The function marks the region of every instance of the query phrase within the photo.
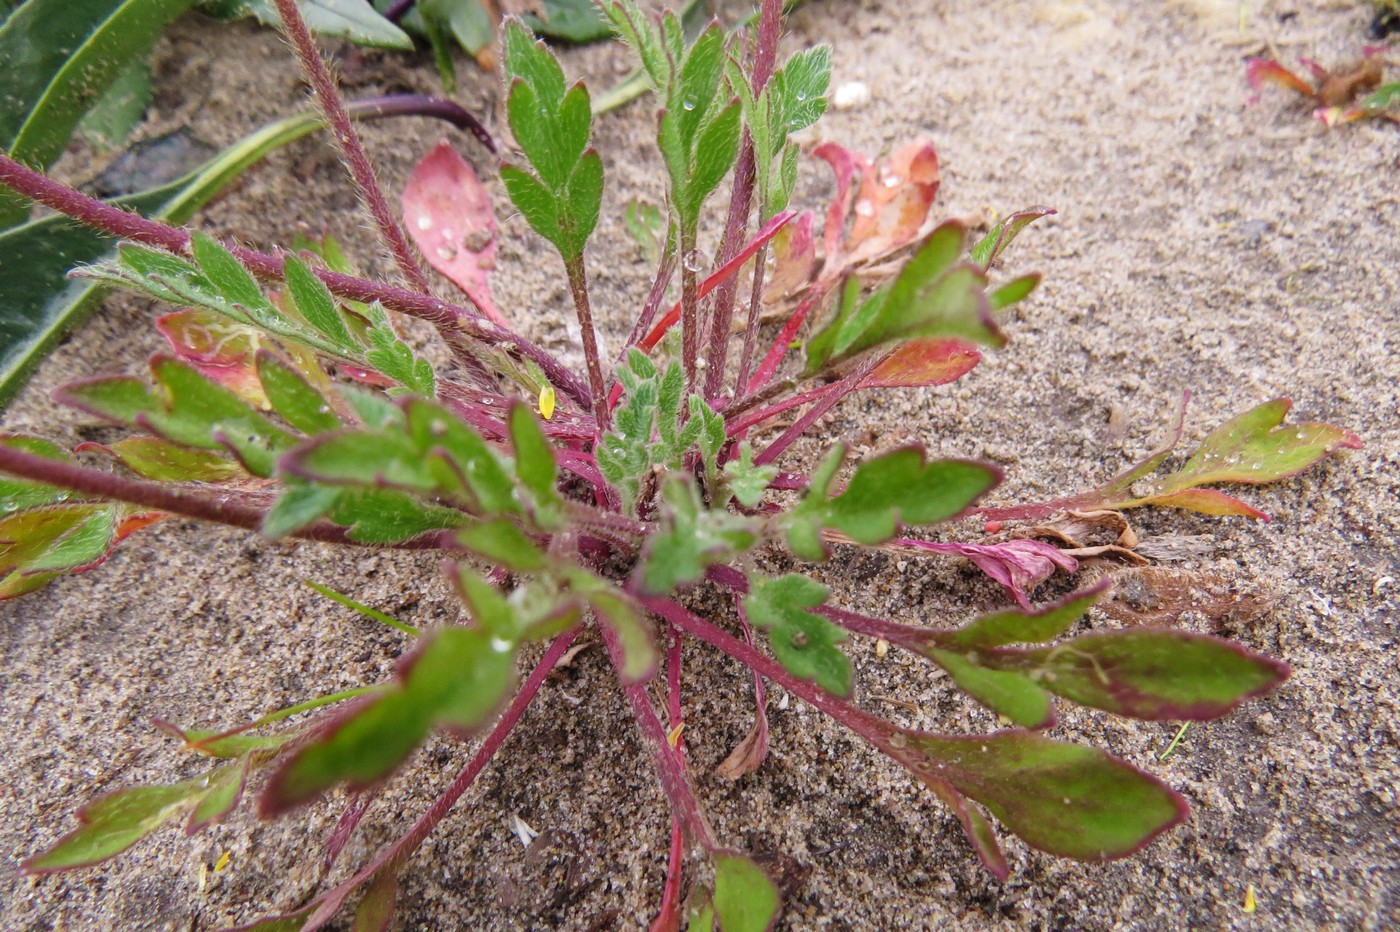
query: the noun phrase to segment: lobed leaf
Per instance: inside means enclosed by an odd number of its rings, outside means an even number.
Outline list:
[[[691,584],[699,580],[708,566],[728,561],[738,554],[748,551],[758,540],[757,527],[753,521],[722,509],[706,509],[693,483],[682,476],[671,476],[661,488],[664,503],[661,528],[648,538],[636,576],[642,591],[652,595],[669,594],[679,586]]]
[[[806,495],[783,519],[792,551],[807,560],[824,559],[826,551],[820,535],[823,528],[837,531],[860,543],[872,546],[892,538],[900,527],[937,523],[959,515],[1001,479],[998,470],[988,465],[964,460],[925,461],[923,448],[904,447],[866,461],[859,466],[844,491],[829,499],[827,493],[846,451],[839,443],[815,473]]]
[[[743,600],[743,607],[750,623],[769,630],[769,638],[776,658],[793,675],[813,682],[833,695],[848,696],[852,688],[852,672],[849,658],[835,646],[846,639],[847,633],[823,617],[806,610],[822,605],[828,592],[825,586],[799,574],[787,574],[776,578],[760,577],[750,579],[750,590]]]

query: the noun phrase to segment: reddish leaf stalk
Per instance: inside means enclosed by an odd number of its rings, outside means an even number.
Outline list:
[[[422,319],[434,325],[460,359],[473,359],[461,342],[467,338],[494,345],[508,344],[540,366],[553,384],[583,408],[592,407],[591,392],[556,357],[524,338],[481,317],[477,311],[454,305],[425,294],[323,269],[313,271],[337,297],[367,303],[377,301],[392,310]],[[23,165],[0,152],[0,183],[25,197],[49,207],[92,229],[174,253],[189,255],[190,232],[143,216],[88,196]],[[232,244],[224,245],[259,278],[281,281],[283,258]]]
[[[588,373],[593,410],[599,437],[610,427],[610,412],[588,293],[586,270],[581,255],[570,260],[566,260],[567,276],[578,318]]]
[[[828,282],[822,281],[812,286],[811,290],[790,316],[756,373],[748,383],[745,390],[749,392],[754,392],[762,388],[773,375],[791,347],[792,342],[801,326],[812,311],[821,303],[827,292]]]
[[[223,500],[222,496],[201,494],[193,491],[194,487],[174,488],[166,484],[126,477],[32,454],[0,444],[0,472],[36,482],[52,485],[100,498],[254,531],[260,530],[266,511],[260,507]],[[290,535],[300,539],[347,545],[366,546],[349,539],[347,529],[325,522],[317,522]],[[431,532],[391,546],[395,549],[442,549],[450,545],[451,535],[447,532]]]
[[[751,134],[746,129],[740,155],[736,166],[728,216],[717,265],[722,266],[736,255],[747,229],[757,170],[767,171],[769,166],[756,166]],[[721,393],[727,361],[728,343],[738,285],[737,279],[727,279],[717,294],[711,327],[705,390],[705,398],[715,398]],[[781,31],[782,0],[763,0],[750,78],[753,92],[756,96],[765,88],[774,68]],[[764,259],[762,251],[754,271],[755,293],[760,292]],[[750,309],[745,344],[749,344],[756,312],[754,304]],[[741,379],[735,383],[735,395],[743,391],[742,375],[748,366],[741,364]]]
[[[821,399],[843,383],[833,383],[792,396],[760,410],[734,420],[727,420],[726,431],[730,437],[735,437],[749,428],[788,410]]]
[[[774,460],[805,433],[810,427],[848,394],[853,391],[878,363],[878,359],[866,363],[829,388],[828,392],[766,448],[753,459],[755,465],[764,465]]]
[[[680,929],[681,890],[683,879],[684,831],[679,819],[673,815],[671,844],[661,906],[651,928],[653,932],[667,932]],[[669,629],[670,642],[667,654],[668,716],[672,733],[683,724],[683,711],[680,699],[681,679],[681,656],[682,642],[680,633],[674,629]],[[684,757],[683,735],[677,737],[675,751],[678,756]]]
[[[681,305],[682,353],[686,382],[686,395],[696,392],[699,367],[700,322],[698,309],[696,231],[692,229],[682,229],[680,233],[681,265]]]
[[[734,393],[736,398],[747,390],[749,374],[756,345],[762,306],[762,298],[768,253],[766,243],[760,250],[755,260],[751,291],[739,364],[734,384]]]
[[[413,288],[425,293],[430,291],[430,286],[375,176],[372,165],[352,124],[330,70],[321,56],[294,0],[276,0],[283,31],[295,51],[305,77],[311,86],[358,190],[397,266]]]
[[[622,685],[623,691],[646,744],[650,749],[664,791],[672,809],[673,817],[679,820],[688,838],[709,850],[716,848],[712,830],[700,807],[681,757],[671,750],[667,741],[667,732],[647,694],[645,684]],[[606,625],[600,625],[599,629],[614,667],[618,671],[620,681],[623,662],[622,648],[618,636]],[[644,604],[655,600],[643,598]]]
[[[627,349],[639,344],[651,326],[656,314],[665,298],[666,292],[675,271],[677,257],[672,244],[672,238],[668,237],[654,280],[642,313],[638,318],[622,352],[618,357],[620,362],[625,355]]]

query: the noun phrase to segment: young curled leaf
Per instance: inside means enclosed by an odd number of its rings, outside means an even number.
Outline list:
[[[677,477],[666,482],[661,491],[665,504],[662,529],[649,539],[638,573],[638,582],[644,592],[654,595],[668,594],[679,586],[693,583],[702,577],[707,566],[727,561],[751,548],[758,539],[756,523],[724,509],[706,509],[693,482]]]

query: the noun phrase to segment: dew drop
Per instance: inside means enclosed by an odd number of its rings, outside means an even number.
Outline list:
[[[433,226],[433,219],[428,215],[424,214],[417,217],[416,223],[419,230],[424,231],[430,230]]]
[[[703,254],[698,250],[692,250],[686,254],[683,260],[683,265],[688,271],[697,272],[701,271],[704,267],[705,263]]]
[[[443,259],[448,260],[455,258],[456,252],[455,248],[444,245],[436,248],[436,252],[439,257]]]
[[[865,217],[869,217],[873,215],[875,211],[874,206],[870,200],[866,199],[859,199],[855,205],[855,213],[860,216]]]
[[[692,99],[686,99],[682,104],[683,109],[688,112],[694,111],[696,107],[696,102]]]
[[[498,653],[505,653],[511,649],[511,642],[505,639],[497,637],[493,637],[490,642],[491,648]]]
[[[902,732],[896,732],[890,737],[889,742],[892,747],[901,749],[907,747],[908,743],[908,737]]]
[[[904,181],[898,174],[888,174],[884,179],[883,183],[886,188],[896,188]]]

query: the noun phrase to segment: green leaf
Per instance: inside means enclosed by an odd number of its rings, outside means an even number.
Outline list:
[[[210,777],[200,777],[172,785],[129,788],[105,795],[85,805],[78,813],[80,827],[62,838],[48,850],[25,861],[23,866],[26,871],[37,873],[71,869],[100,863],[122,852],[166,823],[188,811],[210,792]]]
[[[742,126],[742,111],[738,103],[734,102],[721,111],[701,132],[696,142],[693,165],[685,191],[689,218],[697,217],[705,199],[712,193],[732,167],[737,156]]]
[[[721,509],[705,509],[693,482],[681,476],[671,476],[662,487],[661,492],[665,504],[661,529],[648,538],[642,563],[638,570],[641,589],[648,594],[668,594],[679,586],[697,582],[703,575],[706,567],[729,560],[751,548],[758,540],[757,527],[753,521]]]
[[[779,662],[794,675],[814,682],[826,691],[839,696],[849,695],[852,687],[852,672],[849,658],[835,646],[846,639],[847,633],[823,617],[805,610],[823,604],[828,590],[820,584],[800,574],[788,574],[775,578],[759,577],[750,579],[750,592],[742,601],[750,623],[769,630],[770,643]]]
[[[173,482],[221,482],[247,475],[239,465],[216,452],[189,448],[161,438],[146,436],[124,438],[103,449],[118,458],[124,466],[144,478]]]
[[[935,788],[951,786],[958,792],[983,804],[1010,830],[1034,847],[1055,855],[1097,862],[1133,853],[1157,835],[1183,820],[1189,812],[1184,800],[1157,779],[1099,750],[1046,738],[1036,733],[1016,731],[965,737],[949,737],[897,730],[885,751]]]
[[[536,34],[575,43],[589,43],[609,38],[613,31],[593,0],[542,0],[543,17],[530,15],[525,17],[525,23]]]
[[[535,523],[546,529],[559,526],[563,519],[561,512],[562,504],[556,489],[558,470],[552,446],[529,407],[518,403],[513,405],[508,418],[509,429],[515,457],[515,473],[521,485],[531,495]]]
[[[454,509],[427,504],[406,493],[388,489],[344,489],[330,513],[332,521],[348,528],[350,540],[366,544],[390,544],[408,540],[431,531],[455,528],[464,523],[464,515]]]
[[[789,512],[786,520],[790,545],[795,553],[807,559],[820,559],[824,554],[819,531],[824,528],[839,531],[861,544],[874,545],[892,538],[900,527],[932,524],[957,516],[1000,480],[999,472],[989,465],[965,460],[944,460],[925,462],[923,449],[907,446],[866,461],[856,470],[845,490],[834,498],[826,499],[827,485],[812,484],[802,502]],[[845,452],[839,444],[832,456],[838,457]]]
[[[425,398],[434,398],[436,388],[435,377],[430,364],[417,356],[409,346],[398,338],[388,321],[386,311],[376,302],[370,309],[372,326],[367,333],[372,347],[366,354],[367,361],[382,374],[400,383],[406,389]]]
[[[342,490],[334,487],[311,484],[288,485],[288,487],[264,516],[261,531],[263,535],[272,539],[277,539],[298,531],[327,514],[341,497]]]
[[[1180,421],[1166,444],[1141,463],[1120,474],[1098,490],[1073,497],[1077,506],[1123,509],[1150,504],[1178,507],[1210,514],[1265,517],[1262,512],[1226,494],[1199,486],[1225,482],[1257,484],[1293,476],[1339,449],[1360,449],[1363,443],[1354,433],[1332,425],[1313,422],[1282,426],[1293,402],[1285,397],[1262,403],[1214,430],[1178,471],[1151,483],[1147,494],[1135,495],[1133,487],[1164,462],[1181,435]]]
[[[826,95],[830,81],[830,46],[820,45],[793,54],[770,81],[775,96],[782,100],[783,128],[787,134],[798,132],[815,124],[825,113],[827,106]],[[776,143],[780,145],[784,140],[779,138]]]
[[[933,649],[926,654],[947,671],[959,688],[990,710],[1009,719],[1018,726],[1035,729],[1048,727],[1054,720],[1049,694],[1031,679],[1019,673],[986,668],[963,656],[950,651]]]
[[[513,523],[506,518],[493,521],[469,525],[457,532],[457,539],[464,547],[486,560],[514,571],[524,573],[540,571],[548,565],[543,552]]]
[[[559,249],[566,259],[572,259],[582,255],[587,241],[595,230],[600,210],[604,183],[604,173],[601,159],[597,152],[590,148],[582,156],[575,166],[570,176],[565,197],[569,223],[565,229],[567,248]]]
[[[578,571],[570,575],[571,583],[583,594],[601,622],[613,630],[617,635],[622,649],[623,664],[618,674],[625,685],[646,681],[655,674],[658,658],[653,632],[645,614],[637,610],[632,602],[611,584],[595,576]]]
[[[376,12],[367,0],[298,0],[298,7],[308,27],[314,32],[327,37],[344,38],[358,45],[405,51],[413,50],[412,39],[394,24]],[[227,19],[252,15],[265,25],[280,25],[280,18],[273,0],[214,0],[203,4],[203,9],[211,15]]]
[[[1068,598],[1043,610],[1037,611],[1008,610],[987,615],[946,636],[931,638],[930,642],[960,650],[991,648],[1016,643],[1044,643],[1060,635],[1071,625],[1080,619],[1101,596],[1101,591],[1096,590],[1085,594]]]
[[[985,667],[1027,675],[1053,693],[1080,704],[1139,719],[1207,721],[1222,716],[1247,699],[1272,690],[1288,676],[1288,665],[1249,651],[1239,645],[1207,635],[1171,630],[1135,630],[1091,633],[1051,647],[1024,651],[1002,650],[977,658]]]
[[[560,236],[559,212],[554,193],[530,173],[506,162],[500,169],[501,179],[514,206],[520,211],[533,230],[563,253],[566,247]]]
[[[419,648],[401,668],[393,688],[341,714],[283,763],[270,779],[260,805],[265,813],[276,813],[312,800],[342,780],[353,789],[363,789],[387,777],[435,728],[447,728],[464,737],[482,728],[499,706],[513,678],[516,645],[487,630],[450,627],[425,635]]]
[[[1057,213],[1053,208],[1038,206],[1024,209],[1011,214],[996,225],[971,249],[968,260],[984,269],[989,269],[1000,255],[1021,232],[1033,222],[1043,217]]]
[[[732,852],[715,852],[711,856],[715,871],[715,885],[713,904],[722,932],[764,932],[771,927],[777,917],[781,902],[778,891],[773,881],[751,859]]]
[[[112,252],[115,241],[55,214],[0,233],[0,404],[16,391],[37,361],[88,314],[107,284],[91,278],[70,279],[67,272],[76,265],[97,263]],[[321,127],[320,114],[305,113],[270,124],[228,148],[194,172],[164,186],[113,201],[145,215],[181,224],[247,169],[271,151]],[[138,283],[118,280],[119,285],[134,286]]]
[[[688,50],[682,63],[678,83],[667,100],[668,108],[676,107],[681,144],[690,150],[696,149],[696,134],[709,116],[725,66],[724,31],[716,24],[712,24],[699,35]]]
[[[873,349],[921,338],[950,338],[999,347],[1006,341],[991,317],[991,302],[986,291],[987,279],[983,270],[971,264],[954,264],[962,250],[964,227],[950,220],[933,231],[892,282],[859,304],[848,290],[846,303],[836,317],[810,339],[807,345],[807,370],[810,375]],[[1002,296],[1009,300],[1014,290]]]
[[[132,61],[113,79],[112,83],[95,101],[76,127],[77,134],[100,151],[110,151],[121,146],[144,116],[153,96],[150,69],[144,61],[138,59]]]
[[[352,357],[358,356],[359,347],[351,336],[333,297],[322,281],[300,260],[288,254],[284,261],[284,273],[288,290],[297,309],[305,321]]]
[[[723,470],[725,492],[737,499],[745,508],[753,508],[758,505],[772,480],[777,476],[778,468],[770,465],[757,466],[752,463],[753,450],[751,441],[744,440],[738,448],[739,457],[726,463]]]
[[[0,24],[0,60],[6,63],[6,92],[0,99],[0,147],[19,162],[47,168],[63,153],[83,114],[134,60],[144,57],[168,23],[193,4],[193,0],[28,0]],[[23,222],[29,210],[17,196],[0,192],[0,230]]]
[[[326,399],[315,389],[292,367],[267,350],[260,350],[256,357],[256,367],[263,390],[274,410],[295,428],[310,436],[339,428],[342,424],[330,407]]]

